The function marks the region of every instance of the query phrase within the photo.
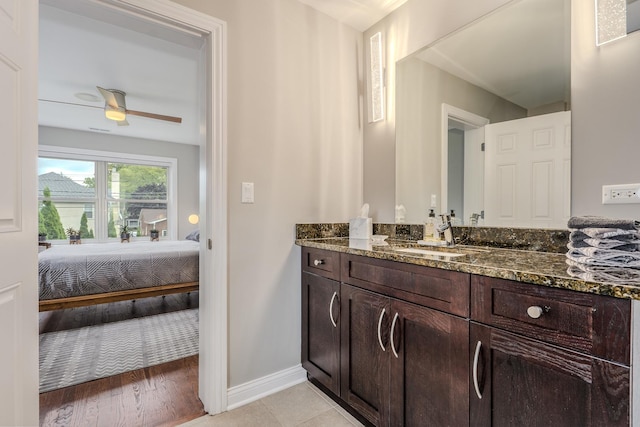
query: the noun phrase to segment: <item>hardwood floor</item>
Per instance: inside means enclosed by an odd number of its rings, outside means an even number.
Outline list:
[[[40,394],[40,426],[173,426],[196,418],[205,414],[202,404],[198,398],[198,355],[77,385]],[[185,309],[198,307],[198,292],[189,294],[169,295],[164,298],[158,297],[63,310],[40,313],[40,333],[68,329]]]

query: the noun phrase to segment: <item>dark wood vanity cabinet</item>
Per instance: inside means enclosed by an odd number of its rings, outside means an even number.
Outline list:
[[[388,297],[348,285],[343,284],[341,290],[341,312],[342,316],[341,347],[341,398],[371,423],[377,426],[388,425],[389,415],[389,346],[389,323],[390,302]]]
[[[473,354],[470,368],[473,376],[471,391],[470,417],[472,426],[541,426],[574,426],[578,427],[629,426],[629,367],[623,366],[494,328],[471,323],[471,339]]]
[[[333,393],[334,397],[376,426],[628,426],[630,422],[630,382],[631,300],[609,297],[348,254],[303,247],[302,274],[302,362],[310,377]]]
[[[388,297],[349,285],[342,284],[341,398],[376,426],[468,426],[468,322],[464,319],[434,310]]]
[[[602,296],[550,288],[479,276],[472,276],[472,320],[470,330],[471,358],[469,368],[472,379],[470,390],[470,409],[471,425],[479,426],[628,426],[630,421],[630,370],[629,366],[630,324],[630,301]]]
[[[464,274],[348,255],[342,256],[341,318],[341,398],[376,426],[466,426],[469,422],[469,385],[468,364],[469,326],[467,319],[430,308],[430,304],[449,307],[468,313],[469,276]],[[467,307],[461,306],[460,300],[467,301]],[[403,295],[404,299],[390,297]]]
[[[401,301],[391,300],[392,332],[390,362],[390,426],[469,426],[469,393],[468,352],[469,323],[466,319]]]
[[[301,353],[302,365],[311,376],[332,392],[339,396],[340,389],[340,283],[335,279],[339,278],[339,258],[337,253],[317,250],[308,250],[303,249],[302,283],[302,349]]]

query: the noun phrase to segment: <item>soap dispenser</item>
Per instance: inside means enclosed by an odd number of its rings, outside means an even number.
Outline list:
[[[460,225],[462,224],[460,222],[457,217],[456,219],[455,211],[456,210],[452,209],[450,211],[450,220],[451,224],[455,226]]]
[[[434,210],[430,209],[427,220],[424,225],[423,234],[423,240],[429,240],[435,238],[439,238],[439,234],[437,230],[436,217]]]

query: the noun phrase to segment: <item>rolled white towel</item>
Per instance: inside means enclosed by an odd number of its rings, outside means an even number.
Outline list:
[[[579,278],[588,281],[598,281],[622,283],[640,283],[640,269],[624,267],[611,267],[587,265],[578,263],[569,259],[565,260],[569,266],[567,272],[570,276]]]
[[[570,249],[593,247],[603,249],[613,249],[623,251],[634,252],[640,250],[640,239],[624,241],[612,239],[599,239],[587,238],[583,240],[570,241],[566,246]]]
[[[568,228],[576,229],[595,228],[601,228],[605,227],[610,228],[615,228],[629,230],[635,230],[640,228],[640,222],[636,220],[620,219],[614,219],[598,216],[576,216],[570,218],[568,221]]]
[[[623,251],[607,250],[595,248],[579,248],[575,249],[571,249],[566,253],[566,258],[581,264],[600,266],[619,267],[640,267],[640,253],[629,252]]]
[[[614,228],[585,228],[577,230],[572,228],[570,235],[570,240],[574,241],[583,240],[587,238],[602,239],[631,240],[640,239],[640,233],[636,230],[626,230]]]

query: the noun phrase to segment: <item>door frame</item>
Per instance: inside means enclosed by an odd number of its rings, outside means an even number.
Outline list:
[[[201,135],[200,212],[203,219],[200,224],[201,240],[200,256],[199,323],[199,396],[206,412],[213,415],[227,410],[227,375],[228,367],[227,284],[228,278],[227,255],[227,120],[227,23],[214,17],[166,0],[89,0],[137,18],[189,34],[201,37],[204,41],[201,51],[201,62],[198,83],[202,98],[201,127],[207,131]]]
[[[441,109],[441,184],[440,196],[441,212],[445,213],[448,212],[448,124],[450,118],[467,125],[472,128],[481,128],[488,124],[490,120],[486,118],[442,102]]]

